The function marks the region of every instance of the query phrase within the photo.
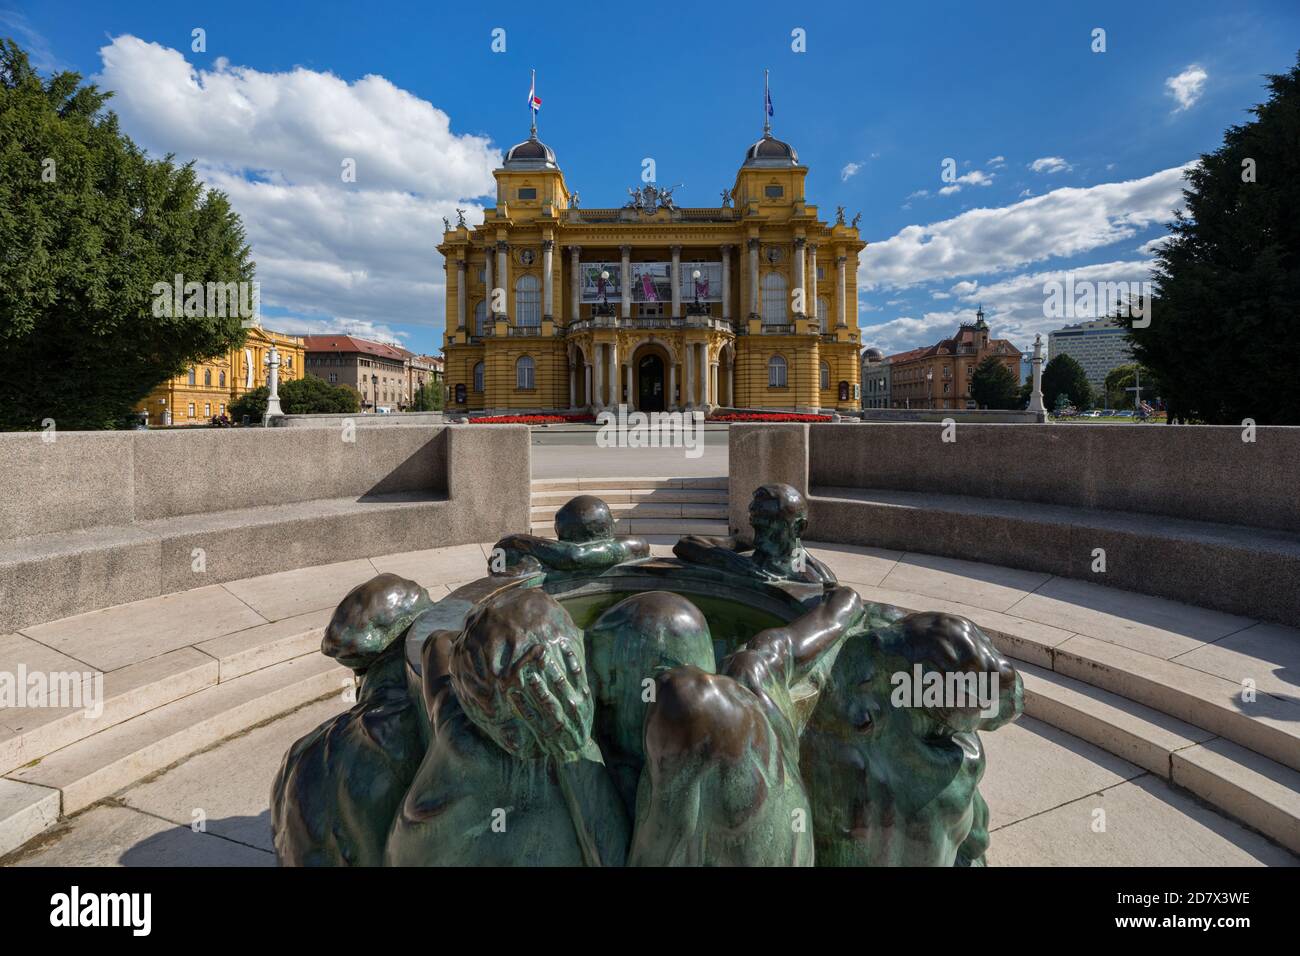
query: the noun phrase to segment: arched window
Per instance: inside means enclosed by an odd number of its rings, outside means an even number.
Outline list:
[[[763,277],[762,300],[762,320],[764,324],[788,324],[788,304],[786,296],[786,280],[782,274],[775,272],[769,272]]]
[[[537,278],[531,275],[525,275],[520,277],[516,283],[516,306],[515,325],[522,327],[536,327],[540,325],[540,297],[539,284]]]
[[[473,372],[473,391],[481,394],[484,390],[484,366],[483,362],[479,362],[474,365]]]
[[[785,359],[780,355],[773,355],[768,361],[769,383],[769,388],[783,388],[787,387],[787,365]]]
[[[818,297],[816,304],[818,327],[821,332],[828,332],[831,313],[829,299],[826,297]]]
[[[196,369],[192,367],[188,371],[188,384],[192,386],[196,384]]]
[[[204,374],[204,386],[211,386],[212,382],[212,376],[211,369],[205,369]]]
[[[516,388],[523,390],[535,388],[534,361],[530,356],[522,356],[516,362]]]
[[[482,336],[486,334],[484,330],[487,318],[486,305],[486,300],[479,300],[474,307],[474,317],[473,334],[476,336]]]
[[[219,385],[224,388],[226,384],[226,373],[224,369],[219,372]]]
[[[825,390],[830,388],[830,369],[829,364],[823,361],[820,365],[820,389]]]

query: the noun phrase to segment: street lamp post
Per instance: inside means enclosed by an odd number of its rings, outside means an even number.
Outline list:
[[[372,413],[377,413],[378,390],[378,378],[377,374],[371,374],[372,394]]]

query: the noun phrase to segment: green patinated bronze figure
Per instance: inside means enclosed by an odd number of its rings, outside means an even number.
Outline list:
[[[293,745],[272,788],[272,824],[277,857],[282,865],[959,865],[984,865],[989,811],[977,789],[986,761],[978,735],[1015,718],[1024,707],[1019,674],[972,622],[949,614],[914,614],[864,601],[802,547],[808,506],[796,489],[780,484],[759,487],[751,503],[752,551],[731,539],[681,538],[671,559],[651,558],[644,540],[615,537],[609,508],[597,498],[580,495],[558,510],[555,541],[522,534],[500,540],[486,576],[433,603],[415,583],[382,574],[345,597],[327,630],[321,649],[356,670],[361,681],[357,704]]]
[[[628,561],[649,556],[649,547],[643,539],[629,536],[616,537],[614,531],[615,523],[607,504],[596,496],[584,495],[573,498],[557,511],[554,522],[557,539],[553,540],[531,535],[510,535],[498,541],[494,548],[494,555],[499,555],[505,560],[496,567],[489,558],[489,573],[514,575],[544,569],[561,572],[594,572]]]
[[[761,487],[754,492],[749,511],[753,537],[752,547],[742,544],[736,537],[718,538],[691,535],[682,537],[674,547],[674,554],[683,561],[716,567],[734,574],[833,585],[838,581],[829,567],[804,550],[801,539],[807,525],[807,504],[802,495],[793,487],[783,484],[769,484]]]

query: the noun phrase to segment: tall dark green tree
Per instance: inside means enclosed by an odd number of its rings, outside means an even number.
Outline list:
[[[1187,174],[1186,205],[1171,225],[1172,236],[1156,255],[1155,294],[1148,328],[1132,328],[1132,318],[1119,319],[1129,328],[1135,359],[1154,376],[1154,392],[1167,402],[1171,419],[1228,424],[1251,418],[1260,423],[1300,425],[1300,390],[1288,351],[1300,328],[1300,57],[1289,73],[1267,76],[1270,99],[1252,108],[1253,121],[1227,129],[1221,146],[1201,159]]]
[[[204,188],[190,164],[177,166],[170,156],[154,161],[119,131],[117,117],[104,106],[110,95],[67,71],[42,79],[14,41],[0,38],[0,429],[29,429],[51,418],[59,428],[112,428],[156,385],[183,371],[188,365],[222,354],[243,341],[242,318],[227,307],[224,315],[156,317],[153,286],[181,274],[186,282],[251,282],[255,273],[242,225],[222,193]]]
[[[1069,403],[1079,408],[1086,408],[1091,400],[1091,389],[1084,369],[1076,360],[1063,352],[1049,360],[1042,372],[1042,389],[1046,408],[1056,408],[1060,397],[1064,395]]]
[[[1019,388],[1016,377],[997,356],[988,355],[976,367],[972,377],[972,398],[980,408],[995,409],[1014,409],[1020,407]]]

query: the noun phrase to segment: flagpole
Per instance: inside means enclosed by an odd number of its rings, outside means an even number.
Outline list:
[[[763,105],[764,119],[764,135],[770,135],[770,118],[768,106],[770,97],[769,84],[769,70],[765,69],[765,92]]]
[[[537,111],[533,102],[533,96],[535,92],[535,70],[531,70],[529,107],[531,116],[531,122],[530,133],[532,138],[536,138],[537,129],[536,122]]]

